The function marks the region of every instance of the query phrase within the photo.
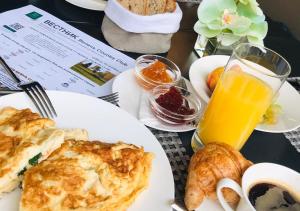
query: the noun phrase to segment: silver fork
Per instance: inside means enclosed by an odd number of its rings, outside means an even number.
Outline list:
[[[49,98],[44,89],[38,82],[34,81],[26,83],[22,83],[22,81],[16,76],[12,70],[0,56],[0,62],[1,64],[10,76],[18,83],[18,87],[20,87],[29,97],[32,101],[39,112],[43,117],[53,118],[57,116],[57,114]]]
[[[178,86],[186,90],[188,90],[188,88],[184,78],[182,78],[178,81],[177,86]],[[190,93],[186,92],[181,94],[185,95],[183,96],[188,96],[189,94]]]
[[[105,95],[98,97],[98,98],[113,104],[117,105],[119,101],[119,99],[118,92],[115,92],[111,94]],[[0,96],[22,92],[22,90],[14,90],[4,89],[0,89]]]
[[[98,98],[113,104],[117,105],[119,101],[119,96],[118,92],[114,92],[114,93],[98,97]]]
[[[186,82],[184,78],[182,78],[178,81],[177,86],[178,86],[186,90],[188,90],[188,88]],[[193,127],[197,127],[197,123],[194,119],[193,121],[188,123],[189,124],[193,126]],[[186,91],[188,92],[183,92],[182,94],[186,97],[190,95],[190,92]],[[185,101],[185,105],[189,108],[190,107],[187,101]]]
[[[187,211],[187,209],[180,205],[178,205],[180,204],[174,201],[171,205],[172,210],[179,211]]]

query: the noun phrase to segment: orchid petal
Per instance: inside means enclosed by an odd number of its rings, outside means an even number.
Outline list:
[[[260,16],[264,14],[263,13],[261,9],[260,10],[259,5],[256,0],[247,0],[249,1],[249,5],[251,9],[252,7],[252,10],[256,12],[256,15]]]
[[[194,29],[197,33],[202,35],[208,38],[211,38],[216,36],[221,33],[221,30],[216,30],[210,29],[204,24],[199,21],[194,25]]]
[[[246,32],[249,28],[251,25],[251,20],[245,17],[241,16],[234,16],[233,20],[232,21],[228,26],[228,30],[229,28],[233,33],[234,34],[242,34]]]
[[[220,19],[219,20],[215,20],[210,22],[206,24],[209,29],[216,30],[221,30],[222,28],[222,23]]]
[[[235,12],[237,9],[237,8],[236,4],[234,0],[217,0],[218,2],[217,7],[219,11],[224,11],[225,9],[231,12]],[[210,1],[212,0],[207,0]]]
[[[237,3],[239,5],[243,5],[252,10],[255,14],[260,16],[264,14],[263,13],[261,9],[260,10],[259,5],[256,0],[238,0]]]
[[[254,9],[248,5],[240,4],[238,4],[237,7],[237,12],[240,16],[244,16],[250,19],[254,22],[257,23],[261,22],[265,20],[265,16],[263,15],[262,10],[258,7],[257,7]]]
[[[239,0],[239,2],[246,5],[247,3],[248,5],[248,0]]]
[[[262,39],[259,39],[255,37],[249,36],[247,36],[248,41],[253,44],[257,45],[264,46],[264,43]]]
[[[204,23],[208,23],[219,18],[220,18],[222,12],[217,9],[217,0],[203,0],[199,6],[197,12],[199,20]]]
[[[268,26],[267,22],[264,21],[264,22],[257,24],[253,24],[251,25],[247,34],[249,36],[257,38],[262,40],[266,35],[268,30]]]

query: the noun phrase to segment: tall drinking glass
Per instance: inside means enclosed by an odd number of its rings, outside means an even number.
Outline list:
[[[279,54],[267,48],[247,43],[239,45],[233,52],[219,81],[214,91],[196,130],[192,139],[192,147],[194,151],[206,144],[213,142],[220,142],[228,144],[238,150],[241,149],[253,131],[257,124],[261,121],[264,114],[289,74],[291,70],[289,63]]]

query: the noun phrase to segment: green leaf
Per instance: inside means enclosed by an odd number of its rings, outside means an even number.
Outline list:
[[[221,33],[221,30],[214,30],[210,29],[205,25],[199,21],[194,25],[194,30],[199,34],[204,36],[208,38],[211,38],[216,36]]]
[[[261,40],[264,39],[267,33],[268,29],[268,25],[266,21],[263,22],[258,24],[253,24],[251,25],[249,30],[247,34],[248,36],[255,37]]]
[[[261,123],[266,124],[276,124],[278,120],[278,116],[282,113],[282,107],[278,104],[272,103],[268,108],[264,115],[263,114],[263,119]]]
[[[26,168],[25,166],[17,175],[20,176],[24,174],[27,169]]]
[[[38,154],[29,160],[28,163],[33,166],[37,165],[38,163],[39,158],[42,156],[42,153],[40,153]]]

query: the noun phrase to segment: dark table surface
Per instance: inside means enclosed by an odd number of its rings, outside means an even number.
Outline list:
[[[0,0],[0,13],[9,10],[32,4],[63,20],[93,37],[106,43],[101,32],[101,26],[104,13],[100,11],[93,11],[80,8],[68,3],[63,0]],[[283,134],[278,134],[255,131],[253,133],[241,151],[246,157],[255,163],[260,162],[271,162],[281,164],[300,172],[300,155],[285,137]],[[188,77],[188,72],[190,65],[198,58],[194,52],[193,48],[197,35],[193,30],[193,25],[197,19],[196,12],[198,5],[194,3],[181,3],[180,5],[183,11],[183,18],[181,24],[180,30],[173,36],[171,48],[167,55],[167,57],[174,61],[181,69],[183,76]],[[268,19],[269,25],[269,29],[268,34],[265,40],[265,45],[270,48],[278,52],[286,58],[290,63],[292,67],[292,71],[291,76],[300,76],[300,42],[293,38],[285,26]],[[179,135],[189,155],[193,154],[190,146],[190,142],[193,132],[179,133]],[[135,59],[139,54],[125,53]]]

